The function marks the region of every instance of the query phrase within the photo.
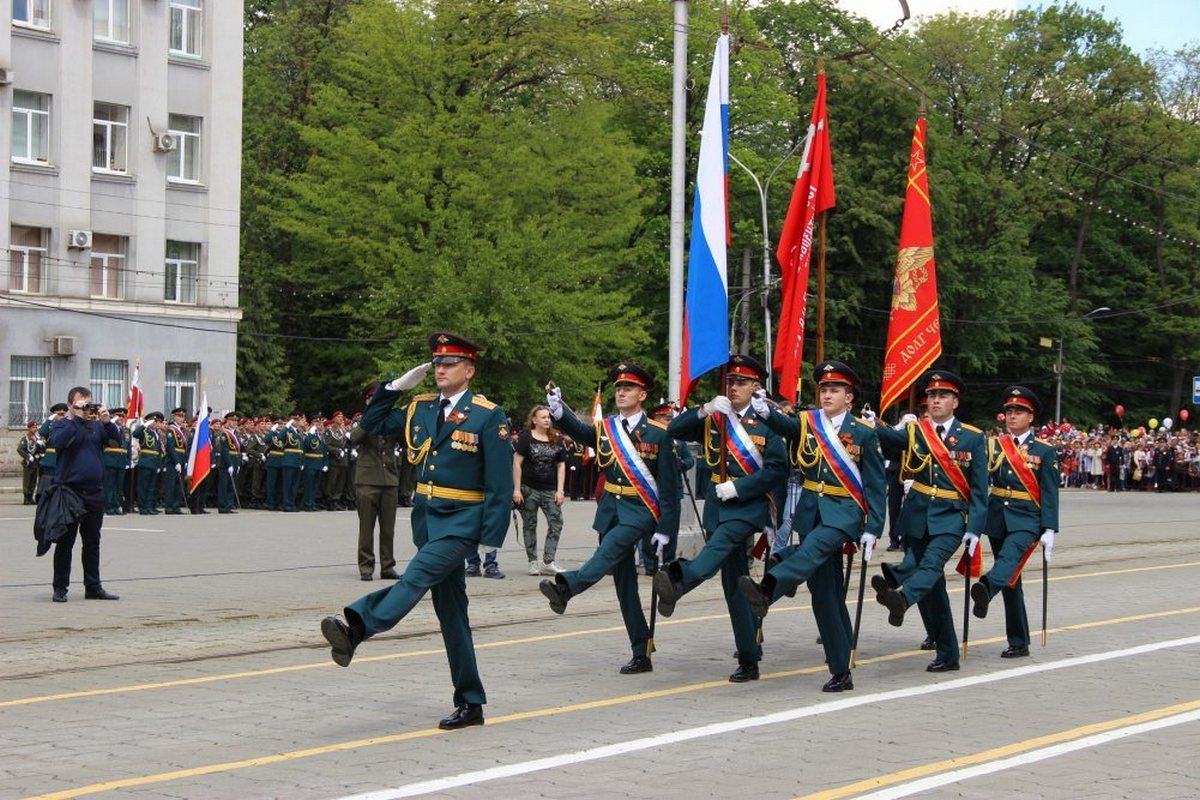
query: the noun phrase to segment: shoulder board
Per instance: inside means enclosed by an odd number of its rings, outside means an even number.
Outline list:
[[[646,422],[650,425],[665,431],[668,427],[667,423],[662,422],[654,419],[647,418]]]
[[[875,423],[867,420],[861,417],[852,416],[853,419],[860,424],[861,424],[868,428],[875,428]]]
[[[430,401],[436,399],[438,395],[435,393],[429,393],[425,394],[421,394],[417,395],[412,398],[411,402],[417,402]]]
[[[969,431],[982,434],[984,432],[979,428],[974,426],[966,423],[962,423],[962,428]]]
[[[488,400],[482,395],[477,394],[472,396],[472,403],[480,406],[488,410],[492,410],[498,407],[496,404]]]
[[[1054,448],[1054,445],[1050,442],[1046,440],[1039,438],[1035,437],[1034,441],[1039,443],[1048,447]]]

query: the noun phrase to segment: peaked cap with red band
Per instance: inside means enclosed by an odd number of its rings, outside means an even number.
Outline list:
[[[856,389],[860,383],[858,375],[853,369],[843,362],[832,360],[828,360],[816,365],[814,369],[814,380],[818,386],[825,384],[843,384],[848,386],[852,389]]]
[[[469,340],[451,333],[441,332],[436,332],[429,337],[428,342],[431,349],[433,363],[437,364],[441,363],[452,364],[463,360],[476,361],[477,355],[482,348]]]
[[[743,354],[735,354],[728,360],[726,373],[727,377],[738,376],[755,380],[761,383],[765,381],[768,373],[764,365],[759,361],[751,356]]]
[[[936,390],[943,390],[950,391],[961,397],[965,390],[965,383],[956,375],[945,370],[935,369],[927,371],[923,376],[924,393]]]
[[[653,380],[647,371],[633,362],[621,362],[611,368],[609,372],[609,380],[614,386],[620,383],[629,383],[648,390],[653,384]]]
[[[1014,385],[1005,389],[1002,398],[1002,408],[1006,410],[1011,407],[1016,407],[1036,415],[1040,413],[1042,406],[1041,401],[1033,391],[1024,386]]]

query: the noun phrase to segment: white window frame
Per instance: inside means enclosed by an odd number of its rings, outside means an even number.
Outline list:
[[[127,238],[122,236],[113,236],[117,241],[117,252],[110,253],[97,250],[99,235],[94,234],[88,276],[90,296],[95,299],[121,300],[124,296],[126,254],[128,247]],[[100,270],[100,286],[98,294],[93,288],[93,277],[96,270]]]
[[[90,387],[94,401],[106,405],[109,409],[123,406],[126,395],[126,383],[128,372],[128,361],[116,359],[92,359],[90,367]]]
[[[9,260],[9,272],[6,282],[6,290],[13,293],[42,294],[45,281],[46,260],[48,251],[46,244],[47,236],[47,230],[34,226],[12,226],[16,227],[25,227],[41,231],[42,246],[34,246],[15,243],[11,241],[11,227],[10,231]],[[36,253],[40,256],[38,281],[37,286],[30,288],[29,260],[31,253]],[[21,260],[21,288],[12,288],[10,284],[13,260],[19,256]]]
[[[11,161],[18,163],[31,164],[44,166],[50,164],[51,110],[52,95],[22,90],[16,90],[13,94],[12,123],[13,128]],[[35,155],[35,132],[38,127],[35,123],[40,118],[44,127],[44,159]],[[18,93],[45,99],[45,109],[17,105]],[[16,134],[18,127],[24,127],[26,136],[25,154],[17,153]]]
[[[198,59],[203,56],[203,0],[171,0],[169,12],[169,53],[173,56]],[[195,36],[195,51],[187,50],[189,35],[194,32]],[[176,25],[177,18],[179,22],[178,29],[180,33],[178,43],[175,39]]]
[[[167,251],[169,255],[172,244],[194,248],[195,258],[172,257],[168,255],[165,260],[165,274],[164,302],[169,304],[186,305],[197,305],[200,250],[200,243],[167,241]],[[190,266],[191,276],[185,274]]]
[[[44,357],[14,356],[10,357],[10,385],[8,415],[8,427],[22,427],[30,420],[41,420],[47,414],[48,392],[49,359]],[[39,408],[32,408],[30,404],[30,385],[40,384],[42,401]],[[36,367],[40,367],[41,376],[18,374],[26,371],[37,372]],[[19,366],[30,367],[35,369],[18,369]]]
[[[132,28],[130,0],[93,0],[93,36],[95,40],[128,45],[131,41],[131,32]],[[117,16],[116,10],[124,8],[125,32],[124,38],[114,33],[116,26],[114,21]],[[101,8],[106,11],[103,19],[98,19]],[[103,31],[100,26],[107,26]]]
[[[129,131],[129,107],[111,103],[95,102],[93,117],[93,157],[92,172],[101,174],[128,175]],[[97,166],[95,143],[98,136],[104,139],[103,149],[105,163],[110,166]],[[112,110],[119,119],[101,119],[99,112],[100,105]],[[124,168],[115,168],[111,166],[114,162],[123,163]],[[113,144],[120,137],[119,145]],[[117,149],[122,151],[118,157]]]
[[[201,154],[201,138],[204,118],[178,114],[170,114],[168,132],[177,139],[177,147],[168,156],[167,180],[172,183],[201,184],[202,165]],[[189,153],[192,157],[194,176],[184,174]],[[196,130],[183,130],[180,123],[184,119],[192,121]]]
[[[191,410],[195,410],[199,401],[200,364],[193,362],[166,362],[164,374],[164,409],[170,409],[182,407]],[[187,375],[181,374],[191,370],[190,381]],[[190,391],[191,398],[186,397],[185,393]],[[173,376],[173,370],[179,374]]]
[[[12,20],[15,25],[34,28],[42,30],[47,30],[51,28],[51,14],[52,0],[24,0],[28,19],[18,19],[15,4],[12,9]]]

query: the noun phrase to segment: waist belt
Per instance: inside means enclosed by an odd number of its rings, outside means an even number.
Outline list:
[[[321,458],[324,456],[319,453],[306,453],[305,456],[307,458]]]
[[[298,454],[304,452],[297,448],[287,448],[282,452],[287,453],[294,453]]]
[[[429,497],[470,502],[483,502],[485,493],[481,490],[467,490],[438,486],[431,483],[417,483],[415,492]]]
[[[123,448],[117,447],[119,448],[113,448],[104,448],[104,452],[109,453],[118,453],[125,454],[127,451]]]
[[[912,485],[912,489],[920,493],[936,499],[961,500],[963,499],[956,489],[945,489],[928,485],[920,482],[914,481]]]
[[[805,479],[802,484],[803,489],[807,491],[812,491],[822,495],[827,495],[837,497],[852,498],[851,493],[843,487],[823,482],[816,482],[811,480]]]
[[[605,491],[620,496],[640,496],[637,488],[633,486],[624,486],[611,483],[606,481],[604,485]]]
[[[1030,493],[1022,490],[1018,490],[995,487],[990,487],[990,494],[992,495],[1007,499],[1012,499],[1032,501],[1033,499]]]

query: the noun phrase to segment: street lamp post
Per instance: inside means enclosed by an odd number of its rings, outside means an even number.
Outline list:
[[[1065,335],[1060,335],[1058,342],[1058,350],[1055,371],[1057,378],[1056,390],[1055,419],[1056,424],[1060,424],[1062,420],[1061,408],[1062,400],[1062,391],[1064,367],[1064,345]],[[1113,310],[1108,307],[1098,307],[1084,315],[1081,319],[1088,319],[1095,315]]]

